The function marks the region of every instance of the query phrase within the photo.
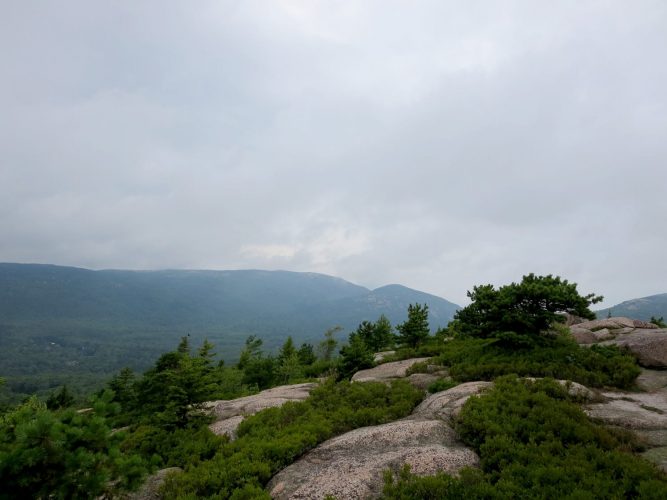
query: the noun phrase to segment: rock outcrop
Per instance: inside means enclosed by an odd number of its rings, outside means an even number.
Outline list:
[[[608,426],[622,428],[634,432],[648,449],[642,455],[662,468],[667,472],[667,393],[665,372],[656,372],[652,370],[644,370],[638,380],[638,385],[650,391],[642,393],[618,391],[607,391],[600,394],[603,400],[583,407],[585,412],[593,419]]]
[[[161,469],[147,477],[144,483],[138,490],[123,497],[126,500],[161,500],[163,497],[160,490],[166,479],[167,475],[173,473],[177,473],[183,470],[179,467],[168,467],[170,468]]]
[[[459,441],[449,423],[451,417],[471,395],[478,393],[492,384],[488,382],[472,382],[432,395],[419,405],[408,418],[386,424],[357,429],[325,442],[274,476],[267,487],[273,499],[322,499],[329,495],[343,499],[359,499],[379,496],[383,486],[383,472],[388,469],[399,471],[406,463],[417,475],[432,475],[440,471],[456,474],[464,466],[476,466],[479,460],[475,452],[467,448]]]
[[[607,424],[637,431],[651,430],[655,431],[662,430],[667,431],[667,392],[662,390],[652,393],[641,393],[614,391],[600,393],[606,400],[598,403],[585,406],[586,413],[592,418]]]
[[[649,322],[622,317],[614,317],[610,318],[581,322],[570,326],[570,332],[578,343],[584,345],[600,344],[605,345],[616,345],[630,351],[637,359],[640,365],[651,368],[667,368],[667,329],[661,329]]]
[[[396,351],[392,350],[388,351],[384,351],[378,352],[374,354],[374,362],[377,363],[382,361],[388,357],[394,355]]]
[[[355,382],[368,382],[372,381],[377,382],[385,382],[400,378],[406,377],[406,373],[409,368],[418,363],[427,361],[431,358],[414,358],[382,364],[370,369],[361,370],[354,374],[351,380]]]
[[[416,407],[412,414],[409,418],[441,419],[449,423],[453,417],[457,416],[463,406],[470,396],[478,394],[487,388],[493,385],[492,382],[480,381],[464,383],[450,389],[430,395]]]
[[[216,421],[209,426],[212,432],[218,435],[226,435],[235,440],[238,426],[244,418],[267,408],[281,406],[289,401],[304,401],[308,396],[317,383],[303,383],[301,384],[289,385],[276,387],[266,390],[254,395],[232,400],[221,400],[208,402],[205,406],[215,415]]]
[[[627,334],[620,336],[611,341],[614,344],[627,349],[637,358],[638,363],[642,366],[652,368],[667,368],[667,329],[637,329]]]

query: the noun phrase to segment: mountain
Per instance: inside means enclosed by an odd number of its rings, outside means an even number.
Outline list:
[[[161,353],[174,348],[182,335],[189,335],[195,347],[206,337],[214,343],[221,358],[228,362],[236,360],[247,336],[254,335],[262,337],[266,351],[276,350],[290,334],[298,345],[304,341],[318,343],[327,329],[341,325],[340,341],[363,320],[374,321],[383,313],[395,324],[405,321],[409,303],[428,303],[432,329],[448,324],[458,306],[439,297],[396,285],[391,285],[372,290],[324,274],[253,270],[222,271],[178,270],[150,271],[94,270],[50,265],[0,263],[0,376],[7,377],[13,390],[28,393],[59,385],[65,381],[90,388],[124,366],[143,371]]]
[[[657,318],[667,318],[667,293],[665,293],[629,300],[613,306],[609,308],[596,311],[597,318],[605,318],[609,315],[614,316],[625,316],[635,319],[648,320],[653,316]]]

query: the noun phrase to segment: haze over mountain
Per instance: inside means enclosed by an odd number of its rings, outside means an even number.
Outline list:
[[[609,315],[614,316],[622,316],[644,320],[649,320],[652,316],[658,318],[662,317],[667,319],[667,293],[663,293],[645,297],[628,300],[605,309],[596,312],[598,317],[603,318]]]
[[[441,298],[394,284],[372,290],[324,274],[252,270],[224,271],[187,270],[142,271],[96,270],[48,265],[0,263],[0,364],[3,376],[8,376],[16,389],[24,392],[58,384],[75,376],[85,378],[92,374],[91,384],[126,365],[139,370],[148,366],[160,353],[173,348],[181,336],[189,334],[195,345],[207,338],[215,344],[218,352],[225,361],[234,361],[249,334],[261,337],[267,350],[275,350],[290,334],[298,344],[305,341],[317,343],[328,328],[342,326],[344,331],[338,336],[341,341],[363,320],[374,321],[384,313],[394,325],[405,320],[409,303],[425,303],[429,305],[431,327],[446,326],[459,306]]]

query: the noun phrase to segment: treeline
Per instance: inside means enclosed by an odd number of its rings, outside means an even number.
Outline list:
[[[470,398],[455,421],[455,427],[462,440],[476,451],[480,458],[480,468],[465,468],[457,478],[440,472],[436,476],[416,477],[406,467],[398,474],[387,473],[383,498],[388,500],[445,499],[583,498],[598,499],[623,498],[667,499],[667,478],[657,467],[631,453],[643,450],[642,444],[632,433],[618,428],[606,428],[589,420],[577,403],[581,402],[560,384],[551,379],[521,380],[511,375],[496,379],[493,388],[481,397]]]

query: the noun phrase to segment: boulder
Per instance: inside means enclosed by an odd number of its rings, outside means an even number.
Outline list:
[[[475,452],[465,447],[457,440],[454,432],[445,422],[435,419],[409,418],[381,425],[357,429],[327,441],[308,453],[296,462],[279,472],[266,486],[273,499],[322,499],[330,495],[342,499],[358,499],[380,496],[383,486],[383,475],[385,470],[399,471],[405,463],[409,465],[413,473],[420,475],[433,475],[441,470],[454,475],[463,467],[478,465],[479,460]]]
[[[624,328],[620,328],[615,330],[613,330],[613,332],[616,336],[621,335],[625,335],[625,334],[633,332],[635,329],[636,328],[625,327]]]
[[[607,328],[602,328],[604,329],[597,330],[592,332],[592,335],[595,337],[596,341],[600,341],[612,339],[616,336],[615,335],[611,333],[609,329]]]
[[[557,382],[566,388],[569,395],[579,399],[591,402],[600,400],[601,397],[599,393],[581,384],[571,381],[561,380],[557,380]]]
[[[225,419],[219,420],[209,425],[209,429],[216,435],[224,435],[228,436],[231,441],[235,440],[237,437],[237,432],[238,427],[242,421],[246,418],[246,415],[239,415],[231,417]]]
[[[636,380],[636,385],[644,391],[651,392],[656,391],[660,389],[667,388],[667,370],[655,370],[644,368],[642,368],[640,374]]]
[[[570,331],[576,342],[580,344],[592,344],[597,342],[598,340],[592,331],[584,328],[582,328],[578,326],[571,327]]]
[[[386,363],[366,370],[361,370],[354,374],[351,380],[355,382],[370,382],[368,381],[385,382],[390,381],[394,379],[406,377],[406,371],[415,364],[427,361],[431,358],[413,358],[404,360]]]
[[[478,394],[487,388],[493,385],[492,382],[481,381],[464,383],[450,389],[433,394],[429,396],[419,405],[415,409],[409,418],[434,419],[442,419],[448,422],[459,413],[461,408],[470,396]]]
[[[406,379],[410,384],[419,389],[425,390],[434,382],[441,378],[439,375],[430,373],[416,373],[407,377]]]
[[[649,329],[656,329],[661,328],[657,325],[646,321],[638,320],[633,320],[633,322],[634,328]]]
[[[637,358],[639,364],[648,368],[667,368],[667,329],[637,329],[632,332],[617,338],[612,341],[614,344],[627,349]]]
[[[594,331],[606,328],[611,330],[627,328],[631,329],[635,329],[639,328],[644,329],[655,329],[659,327],[652,323],[640,320],[633,319],[625,317],[612,317],[610,318],[587,321],[573,325],[578,328],[582,328]]]
[[[233,440],[236,436],[236,430],[241,421],[247,416],[252,415],[266,408],[281,406],[289,401],[304,401],[308,396],[317,383],[303,383],[299,384],[280,386],[266,390],[254,395],[230,400],[221,400],[208,402],[204,405],[216,417],[216,421],[209,426],[210,430],[218,435],[227,435]]]
[[[568,313],[562,313],[562,316],[564,316],[564,322],[565,326],[571,326],[582,323],[588,320],[585,320],[587,319]]]
[[[382,361],[386,358],[396,353],[392,350],[389,351],[385,351],[379,352],[374,354],[374,363],[378,363]]]
[[[611,318],[587,321],[575,325],[579,328],[583,328],[594,331],[599,330],[604,328],[611,329],[616,329],[625,327],[629,327],[634,328],[634,320],[629,318],[621,317],[615,317]]]
[[[570,331],[576,342],[582,345],[590,345],[599,343],[603,345],[616,345],[627,349],[634,354],[641,366],[649,368],[667,368],[667,329],[661,329],[649,322],[622,317],[613,317],[611,318],[582,322],[570,327]]]

